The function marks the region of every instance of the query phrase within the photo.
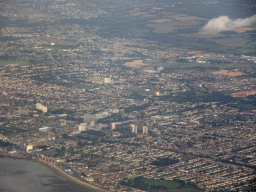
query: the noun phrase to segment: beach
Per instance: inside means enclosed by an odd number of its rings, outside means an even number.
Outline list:
[[[60,175],[60,176],[64,177],[69,180],[77,184],[85,187],[91,190],[101,192],[110,192],[109,190],[103,189],[97,186],[91,184],[84,181],[82,181],[71,175],[65,172],[60,168],[54,164],[48,162],[40,159],[34,158],[32,159],[35,160],[47,167],[49,168]]]

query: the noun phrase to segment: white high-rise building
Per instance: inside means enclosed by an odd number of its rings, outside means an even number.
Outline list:
[[[138,134],[137,133],[137,126],[136,126],[133,124],[130,125],[130,126],[132,133]]]
[[[115,129],[115,125],[117,124],[114,123],[109,124],[111,125],[111,129],[114,130]]]
[[[30,151],[32,151],[33,150],[33,146],[34,145],[30,144],[26,146],[27,148],[27,152]]]
[[[144,129],[142,130],[144,135],[145,133],[147,136],[148,132],[148,127],[146,126],[141,127]]]
[[[160,92],[156,91],[155,94],[155,96],[159,96],[160,94]]]
[[[95,125],[95,121],[91,121],[90,123],[90,127],[94,127]]]
[[[80,133],[81,131],[85,131],[87,126],[87,123],[80,123],[79,128]]]

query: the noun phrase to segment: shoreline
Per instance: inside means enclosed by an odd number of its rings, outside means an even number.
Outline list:
[[[102,192],[110,192],[110,191],[99,187],[92,184],[88,183],[84,181],[82,181],[75,177],[65,172],[60,168],[54,164],[50,163],[40,159],[34,158],[31,159],[34,160],[40,163],[49,168],[61,176],[81,186],[83,186],[91,190]]]

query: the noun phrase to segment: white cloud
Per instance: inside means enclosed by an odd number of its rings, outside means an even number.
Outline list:
[[[233,30],[242,27],[248,27],[252,25],[254,23],[256,23],[256,15],[251,16],[253,17],[244,18],[246,19],[241,19],[241,18],[233,20],[231,19],[227,16],[221,16],[217,18],[214,18],[209,21],[208,22],[202,29],[202,31],[217,32],[225,31],[229,30]]]

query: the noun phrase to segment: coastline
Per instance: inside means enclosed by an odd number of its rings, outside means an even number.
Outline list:
[[[92,184],[88,183],[84,181],[82,181],[71,175],[70,175],[54,164],[50,163],[40,159],[34,158],[31,159],[34,160],[40,163],[49,168],[60,175],[60,176],[64,177],[69,180],[81,186],[83,186],[87,188],[95,191],[104,192],[110,192],[110,191],[99,187]]]

